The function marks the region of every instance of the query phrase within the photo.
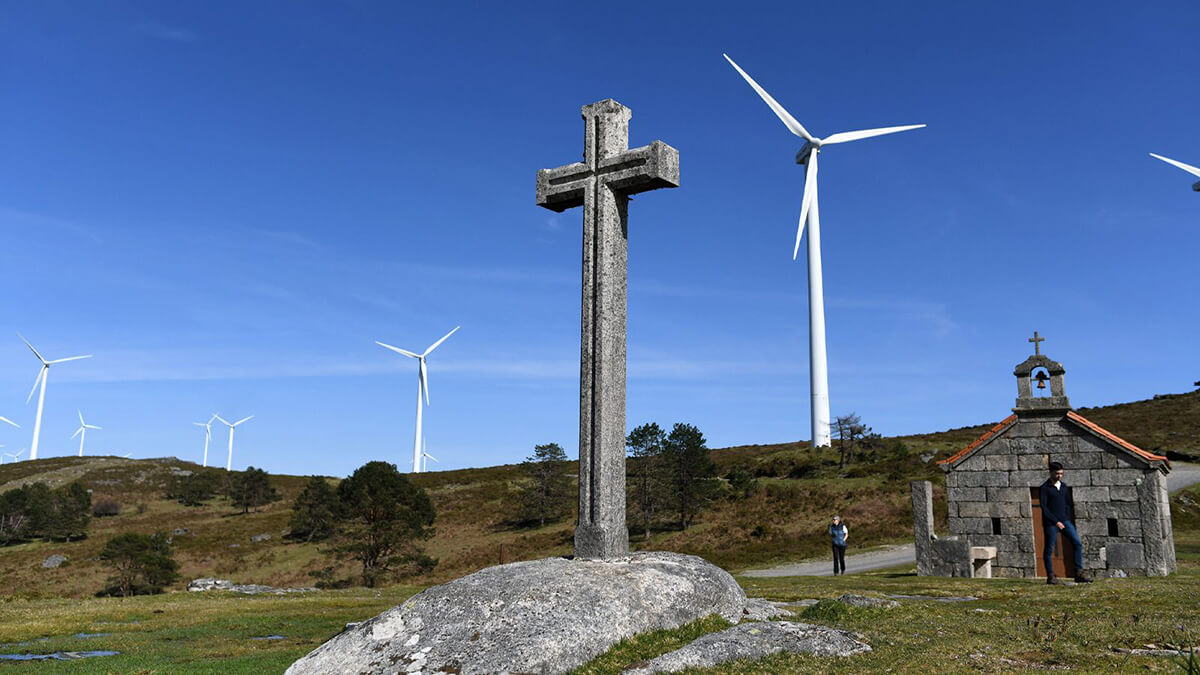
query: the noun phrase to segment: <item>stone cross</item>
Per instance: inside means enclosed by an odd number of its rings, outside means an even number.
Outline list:
[[[634,149],[627,148],[630,109],[609,98],[581,108],[585,126],[584,162],[537,171],[536,203],[557,213],[578,206],[583,206],[583,246],[579,470],[579,519],[575,534],[575,555],[592,559],[617,557],[628,553],[628,536],[625,519],[625,452],[627,257],[627,209],[630,195],[660,188],[679,186],[679,151],[659,141]]]
[[[1035,330],[1033,338],[1028,339],[1027,341],[1033,343],[1035,346],[1035,355],[1040,355],[1040,342],[1045,340],[1045,338],[1039,337],[1038,332]]]

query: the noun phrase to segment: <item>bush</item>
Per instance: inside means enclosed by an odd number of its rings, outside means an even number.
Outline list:
[[[119,515],[121,507],[119,503],[112,499],[101,499],[93,505],[92,515],[96,517],[109,517]]]
[[[131,533],[116,536],[108,541],[99,557],[114,570],[114,575],[108,579],[108,584],[98,595],[119,595],[125,597],[138,594],[155,594],[177,579],[179,564],[172,556],[171,546],[165,533],[159,532],[152,535]]]

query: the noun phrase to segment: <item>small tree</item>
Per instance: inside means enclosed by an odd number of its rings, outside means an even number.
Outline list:
[[[853,461],[856,442],[871,432],[869,428],[863,424],[859,416],[851,411],[850,415],[836,416],[834,424],[834,437],[838,440],[840,457],[839,468],[844,468],[846,463]]]
[[[292,506],[292,516],[290,521],[291,537],[311,542],[328,538],[333,533],[337,503],[337,493],[322,476],[312,476]]]
[[[217,471],[205,468],[185,475],[178,475],[174,478],[168,491],[167,497],[175,500],[185,506],[195,507],[203,506],[205,501],[211,499],[216,495],[220,485],[220,479]]]
[[[145,593],[157,593],[178,578],[179,564],[173,559],[170,545],[164,532],[160,532],[153,535],[130,533],[116,536],[107,542],[99,557],[113,569],[114,575],[108,580],[109,586],[101,591],[100,595],[120,595],[124,597]]]
[[[633,429],[626,440],[627,450],[634,461],[629,463],[630,471],[630,510],[641,525],[647,541],[651,536],[651,521],[662,499],[663,485],[663,459],[662,455],[667,435],[656,423],[647,423]]]
[[[697,427],[682,423],[676,423],[666,441],[663,453],[668,479],[669,493],[678,512],[681,530],[689,527],[701,507],[713,497],[715,487],[712,480],[716,474],[716,467],[711,458],[704,437]]]
[[[268,476],[264,470],[249,466],[246,471],[233,473],[229,476],[228,495],[234,507],[242,507],[242,514],[248,513],[249,509],[258,507],[279,499],[277,492],[270,484]]]
[[[537,520],[540,527],[559,519],[569,510],[570,500],[570,479],[564,472],[567,461],[566,454],[556,442],[542,445],[535,445],[534,454],[526,458],[521,467],[527,478],[526,484],[521,493],[521,501],[524,520]]]
[[[424,570],[437,563],[422,554],[415,542],[430,537],[435,516],[434,508],[425,490],[412,484],[393,464],[373,460],[363,466],[338,485],[338,552],[358,560],[362,566],[362,582],[368,587],[374,587],[385,573],[395,564],[410,562]]]

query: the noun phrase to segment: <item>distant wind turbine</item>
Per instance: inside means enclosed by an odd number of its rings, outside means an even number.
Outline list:
[[[234,435],[234,431],[237,426],[253,418],[254,415],[249,416],[235,422],[231,423],[218,416],[215,415],[215,418],[229,427],[229,441],[228,448],[227,471],[231,470]]]
[[[1185,171],[1197,177],[1200,177],[1200,168],[1195,167],[1154,153],[1148,153],[1153,157]],[[1199,181],[1192,185],[1194,191],[1200,192],[1200,181]]]
[[[26,448],[22,448],[21,450],[16,453],[3,453],[7,456],[13,458],[13,463],[17,462],[20,455],[26,451]]]
[[[40,382],[39,398],[30,453],[30,460],[37,460],[40,432],[49,367],[55,364],[82,359],[91,358],[92,355],[78,356],[46,361],[29,342],[19,335],[23,342],[27,345],[42,364],[41,368],[29,395],[27,399],[27,403],[32,399],[34,392],[38,390]]]
[[[214,413],[206,423],[194,422],[191,424],[205,428],[206,433],[202,463],[202,467],[207,467],[207,458],[210,440],[211,438],[211,426],[214,420],[219,419],[219,414]]]
[[[427,464],[426,459],[432,459],[436,464],[441,462],[435,457],[427,453],[427,446],[423,442],[422,459],[422,463],[421,472],[427,472]]]
[[[132,454],[133,453],[127,453],[121,456],[123,458],[130,458]]]
[[[820,253],[820,235],[817,176],[818,153],[825,146],[925,127],[924,124],[889,127],[836,133],[823,139],[813,136],[772,97],[728,56],[724,55],[726,59],[754,90],[793,134],[804,139],[805,143],[796,156],[797,164],[807,165],[804,193],[793,255],[795,260],[807,221],[809,229],[807,253],[809,284],[810,352],[810,374],[812,445],[818,447],[830,445],[830,411],[828,395],[827,357],[823,300],[823,278]]]
[[[422,471],[422,416],[423,403],[422,398],[424,398],[424,405],[429,405],[426,357],[462,326],[455,328],[433,344],[422,354],[418,354],[390,345],[377,341],[376,344],[403,355],[417,359],[419,363],[418,376],[418,389],[413,457],[413,473],[418,473]]]
[[[98,426],[86,424],[82,415],[81,411],[77,411],[80,421],[80,425],[72,436],[72,440],[76,436],[80,436],[80,443],[78,456],[82,458],[83,454],[84,442],[86,434],[86,430],[90,429],[97,430],[101,430],[102,428]]]

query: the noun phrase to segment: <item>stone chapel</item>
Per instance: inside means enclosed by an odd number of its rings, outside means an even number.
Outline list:
[[[933,535],[931,487],[927,481],[912,482],[918,574],[940,576],[1044,577],[1043,535],[1037,489],[1047,479],[1049,462],[1058,461],[1065,467],[1064,481],[1073,487],[1075,524],[1083,544],[1085,570],[1094,577],[1163,576],[1175,572],[1176,564],[1166,479],[1171,467],[1167,458],[1141,449],[1079,415],[1071,408],[1064,390],[1064,367],[1040,353],[1040,337],[1034,332],[1035,353],[1015,367],[1018,393],[1013,413],[962,450],[939,463],[945,472],[950,536],[939,539]],[[1053,564],[1059,577],[1070,578],[1074,573],[1072,556],[1063,549],[1071,544],[1060,537]]]

